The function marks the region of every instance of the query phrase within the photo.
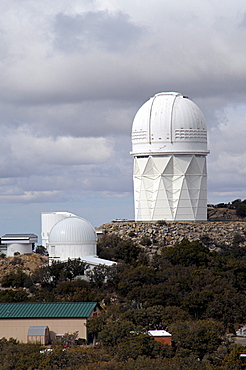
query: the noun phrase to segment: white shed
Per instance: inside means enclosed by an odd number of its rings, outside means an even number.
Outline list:
[[[48,326],[30,326],[28,330],[27,341],[27,342],[32,343],[42,344],[45,345],[49,343],[50,341],[49,329]]]

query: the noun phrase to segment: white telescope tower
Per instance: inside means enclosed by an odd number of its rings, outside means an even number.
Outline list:
[[[132,154],[134,158],[134,168],[133,172],[135,217],[135,221],[154,221],[158,220],[177,221],[207,221],[207,180],[206,157],[209,152],[207,148],[207,131],[204,117],[198,106],[185,96],[175,92],[165,92],[157,94],[146,102],[138,111],[134,119],[132,129]]]

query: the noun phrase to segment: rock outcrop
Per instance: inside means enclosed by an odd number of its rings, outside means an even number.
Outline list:
[[[242,221],[217,221],[195,222],[167,222],[163,221],[155,222],[138,222],[132,221],[130,222],[114,222],[103,224],[98,228],[104,233],[113,233],[124,239],[130,238],[138,244],[144,246],[150,253],[154,253],[161,249],[164,246],[173,246],[177,243],[182,241],[183,238],[187,238],[189,241],[200,240],[212,250],[221,246],[228,246],[235,242],[241,245],[246,245],[246,222]]]
[[[223,220],[228,221],[228,220],[241,221],[242,219],[237,216],[236,213],[236,209],[226,208],[227,207],[223,208],[212,207],[208,208],[208,220],[212,220],[223,221]]]

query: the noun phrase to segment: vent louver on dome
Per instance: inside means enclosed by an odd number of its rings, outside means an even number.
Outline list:
[[[172,93],[161,93],[157,94],[141,106],[134,119],[132,130],[132,155],[145,155],[148,153],[188,153],[192,152],[198,154],[208,154],[207,147],[207,131],[205,121],[203,114],[196,104],[186,97],[178,93],[170,92]]]

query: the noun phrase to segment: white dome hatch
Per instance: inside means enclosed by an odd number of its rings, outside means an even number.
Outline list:
[[[157,94],[146,102],[142,106],[138,111],[134,119],[132,129],[132,155],[137,156],[160,154],[169,154],[174,153],[208,155],[207,144],[207,132],[205,120],[203,114],[196,104],[186,97],[177,92],[163,92]]]

